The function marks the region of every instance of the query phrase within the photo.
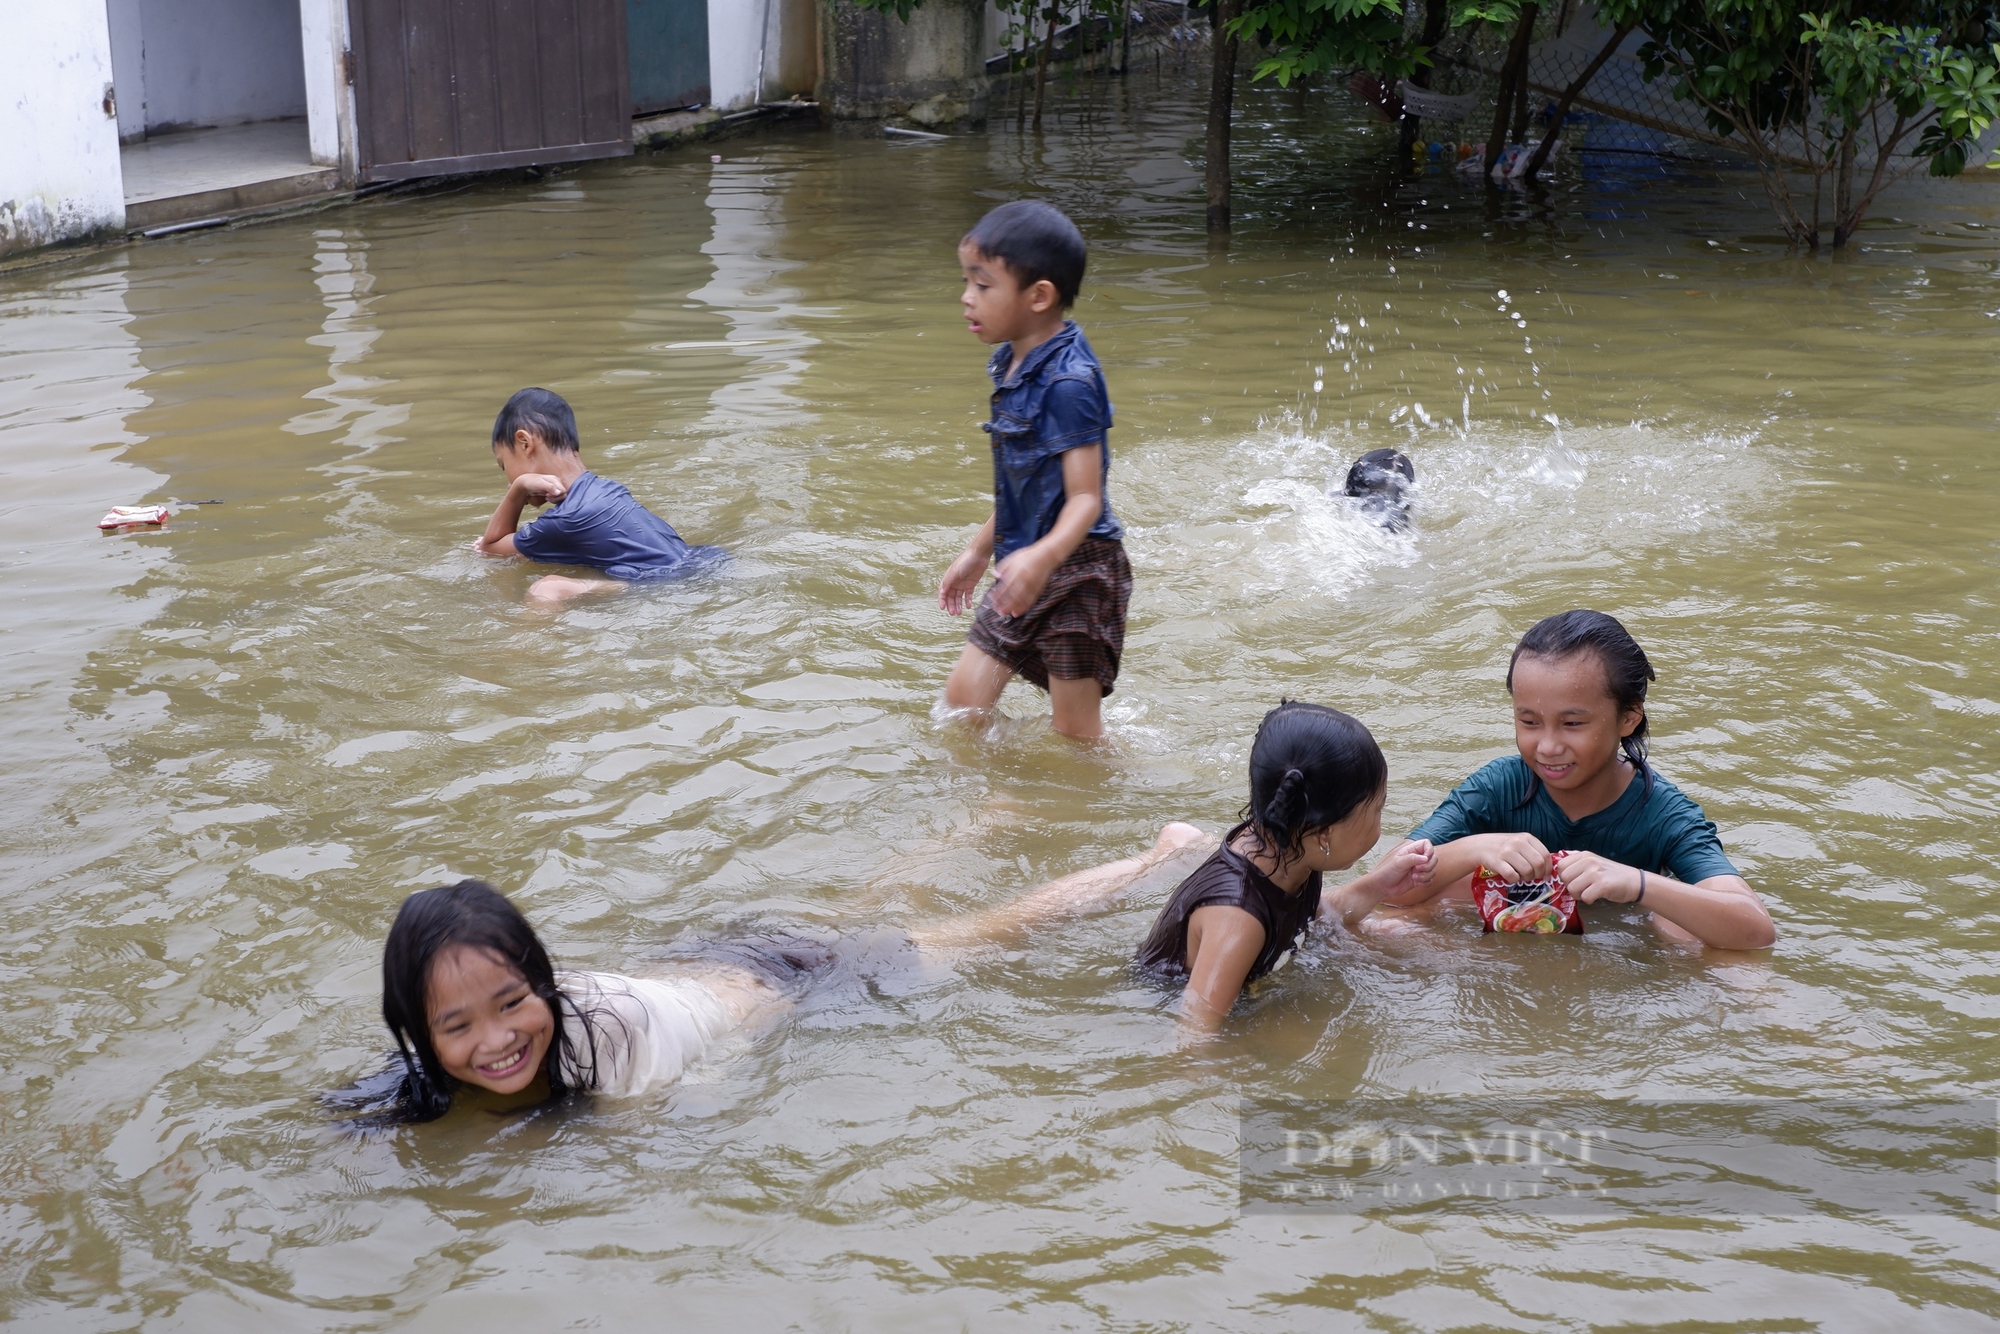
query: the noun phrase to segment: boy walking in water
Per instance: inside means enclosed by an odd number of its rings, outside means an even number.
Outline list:
[[[1101,700],[1112,693],[1121,658],[1132,577],[1107,489],[1112,412],[1101,367],[1077,325],[1066,317],[1083,280],[1087,251],[1080,232],[1061,211],[1037,201],[1015,201],[991,210],[960,242],[959,255],[966,282],[962,302],[972,334],[996,348],[987,367],[995,385],[988,424],[994,464],[995,509],[940,581],[939,605],[954,616],[968,610],[989,564],[996,578],[979,606],[963,651],[947,682],[944,700],[949,707],[989,711],[1016,674],[1050,693],[1055,729],[1076,739],[1102,736]]]

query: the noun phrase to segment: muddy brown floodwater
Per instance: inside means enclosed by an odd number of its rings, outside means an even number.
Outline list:
[[[2000,1311],[1991,1204],[1885,1219],[1844,1214],[1532,1223],[1475,1210],[1371,1218],[1238,1212],[1239,1096],[1992,1097],[2000,1010],[1996,388],[2000,195],[1984,182],[1903,194],[1840,262],[1786,255],[1748,172],[1610,157],[1532,201],[1388,171],[1378,125],[1290,92],[1246,93],[1237,238],[1213,253],[1199,230],[1198,97],[1150,75],[1063,99],[1059,129],[1037,144],[1012,126],[933,144],[800,131],[508,184],[496,182],[154,243],[0,279],[5,765],[0,777],[0,1316],[40,1330],[674,1327],[691,1329],[1988,1328]],[[868,939],[1136,848],[1167,818],[1230,821],[1255,720],[1282,694],[1345,706],[1370,723],[1391,758],[1390,836],[1512,739],[1500,678],[1513,637],[1539,616],[1577,604],[1623,616],[1656,661],[1655,757],[1713,816],[1780,926],[1769,954],[1704,957],[1607,913],[1582,941],[1480,938],[1469,915],[1428,936],[1325,940],[1248,999],[1214,1043],[1180,1043],[1169,995],[1127,968],[1163,889],[1010,950],[926,971],[834,974],[787,1016],[650,1096],[521,1119],[464,1107],[434,1125],[367,1137],[336,1129],[316,1095],[380,1068],[379,944],[404,893],[470,874],[515,892],[563,964],[640,970],[674,943],[779,928]],[[1073,212],[1095,247],[1081,318],[1106,365],[1118,413],[1112,483],[1139,582],[1108,748],[1083,753],[1049,734],[1040,697],[1010,689],[1011,723],[980,739],[932,716],[964,627],[935,608],[935,579],[989,503],[980,350],[957,317],[954,239],[988,205],[1032,188]],[[714,576],[549,616],[520,605],[529,572],[468,551],[499,491],[484,435],[500,401],[522,384],[554,386],[577,406],[589,460],[733,561]],[[1396,444],[1422,476],[1416,530],[1387,536],[1326,497],[1353,455]],[[152,535],[98,536],[107,505],[217,499]]]

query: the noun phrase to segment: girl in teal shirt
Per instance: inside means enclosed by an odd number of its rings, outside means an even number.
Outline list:
[[[1552,852],[1564,851],[1561,878],[1580,903],[1642,904],[1665,934],[1723,948],[1748,949],[1771,945],[1776,930],[1761,901],[1724,854],[1715,826],[1696,803],[1652,769],[1647,760],[1646,690],[1655,673],[1644,652],[1615,617],[1578,609],[1548,618],[1534,626],[1517,645],[1508,673],[1518,754],[1494,760],[1466,779],[1409,837],[1435,844],[1437,861],[1431,890],[1393,902],[1405,907],[1451,895],[1469,897],[1471,876],[1483,866],[1509,883],[1545,880],[1553,873]]]

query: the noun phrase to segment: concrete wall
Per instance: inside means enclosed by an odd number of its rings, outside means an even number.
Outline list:
[[[987,91],[984,60],[989,38],[986,0],[931,0],[914,11],[908,22],[837,0],[821,0],[820,27],[822,50],[820,100],[836,118],[867,119],[905,116],[926,124],[985,119]]]
[[[108,16],[103,4],[7,0],[3,38],[0,42],[0,256],[61,241],[81,239],[124,226],[124,212]]]
[[[708,0],[711,104],[726,111],[753,107],[765,95],[758,76],[760,53],[768,69],[771,49],[779,43],[780,27],[777,0]]]
[[[127,139],[162,130],[222,125],[307,115],[308,105],[303,59],[301,0],[108,0],[120,98],[120,133]],[[16,0],[25,8],[41,8],[47,0]],[[308,0],[321,8],[325,0]]]
[[[801,92],[810,97],[819,83],[818,0],[775,0],[781,14],[780,24],[782,40],[778,56],[772,62],[772,95],[782,99]]]
[[[725,111],[745,109],[765,100],[783,100],[799,92],[810,93],[817,83],[818,61],[815,0],[708,0],[711,104]],[[764,65],[759,78],[760,54]]]

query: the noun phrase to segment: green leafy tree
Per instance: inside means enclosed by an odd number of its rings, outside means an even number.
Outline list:
[[[1407,42],[1401,0],[1247,0],[1229,26],[1233,37],[1260,43],[1267,52],[1252,76],[1257,79],[1275,78],[1282,87],[1309,75],[1366,70],[1387,77],[1408,77],[1429,55],[1423,46]]]
[[[1428,61],[1428,49],[1420,43],[1410,43],[1405,29],[1402,0],[1215,0],[1218,20],[1207,137],[1208,226],[1211,231],[1228,230],[1230,217],[1229,133],[1233,100],[1233,78],[1238,41],[1258,42],[1267,52],[1252,76],[1257,79],[1274,78],[1283,86],[1313,74],[1366,71],[1387,79],[1412,75]]]
[[[1742,146],[1757,165],[1781,226],[1792,241],[1817,250],[1828,222],[1834,248],[1845,247],[1884,189],[1922,170],[1945,177],[1962,172],[1979,136],[2000,113],[2000,48],[1984,40],[1996,19],[1995,6],[1958,2],[1801,4],[1794,0],[1615,0],[1603,8],[1633,11],[1650,39],[1639,51],[1649,79],[1671,77],[1676,95],[1699,105],[1715,132]],[[1859,170],[1865,156],[1873,159],[1865,178]],[[1794,188],[1801,174],[1809,181],[1809,190]]]

